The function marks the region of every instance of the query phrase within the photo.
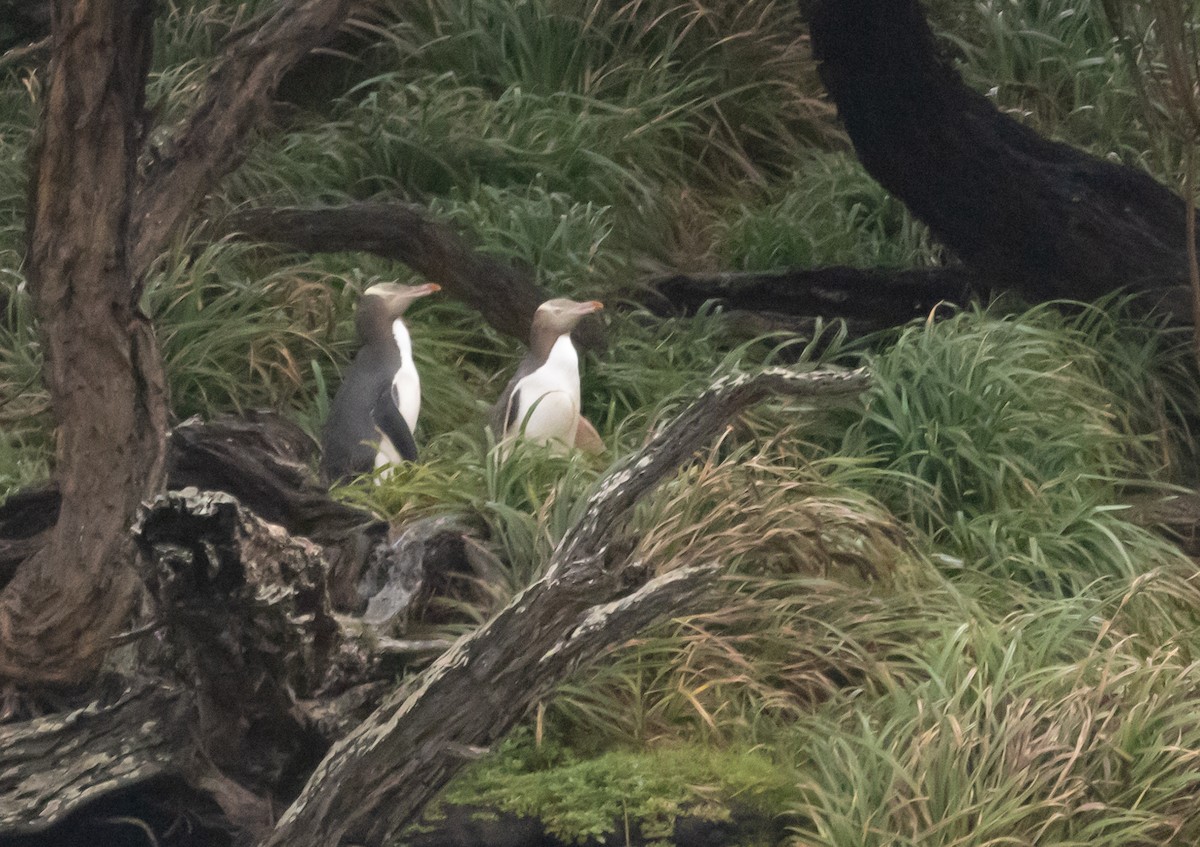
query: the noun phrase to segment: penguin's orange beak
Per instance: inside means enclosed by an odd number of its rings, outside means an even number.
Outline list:
[[[428,283],[419,287],[419,296],[426,296],[440,291],[442,287],[436,283]]]
[[[582,310],[585,314],[592,313],[603,309],[604,307],[603,303],[599,301],[589,301],[582,304],[583,308]]]

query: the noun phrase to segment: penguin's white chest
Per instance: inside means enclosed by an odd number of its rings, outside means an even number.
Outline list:
[[[411,338],[402,320],[395,320],[392,325],[393,333],[400,351],[401,365],[393,376],[391,394],[410,432],[415,434],[421,404],[420,387],[420,379],[413,360]],[[380,433],[380,441],[374,464],[376,468],[403,462],[403,458],[387,436]]]
[[[538,443],[558,442],[568,447],[574,444],[580,409],[580,384],[577,354],[568,335],[564,334],[554,344],[544,364],[521,380],[516,387],[518,402],[516,426],[524,426],[525,437]]]

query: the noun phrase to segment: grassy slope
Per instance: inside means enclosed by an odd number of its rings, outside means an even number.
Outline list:
[[[849,349],[830,327],[819,345],[791,338],[736,338],[720,313],[662,323],[634,310],[611,310],[612,350],[584,363],[585,407],[609,445],[608,457],[558,459],[520,450],[504,462],[488,452],[482,414],[520,352],[459,306],[423,301],[411,320],[426,391],[420,436],[428,459],[378,488],[364,483],[345,492],[397,518],[452,508],[473,511],[488,525],[507,580],[447,609],[448,628],[468,628],[531,578],[604,468],[716,370],[777,360],[866,360],[878,377],[864,409],[762,408],[646,506],[630,534],[657,569],[714,556],[729,567],[720,608],[659,626],[562,690],[537,718],[542,748],[526,733],[456,790],[545,815],[566,835],[603,830],[610,808],[652,809],[658,825],[682,808],[721,814],[722,799],[761,784],[770,807],[790,814],[800,844],[1194,844],[1200,834],[1192,774],[1199,749],[1195,568],[1170,547],[1121,519],[1129,492],[1177,481],[1192,462],[1185,423],[1199,407],[1185,342],[1124,320],[1116,303],[1075,313],[984,308],[905,328]],[[265,138],[206,211],[216,233],[225,210],[241,202],[313,202],[355,197],[418,199],[477,232],[485,248],[530,265],[553,292],[620,301],[646,267],[767,267],[785,263],[907,266],[941,260],[925,232],[845,154],[797,37],[790,3],[549,0],[417,0],[360,67],[349,95],[296,109],[285,132]],[[146,299],[161,328],[177,416],[273,405],[316,430],[352,345],[351,316],[357,291],[405,271],[369,258],[339,255],[298,261],[211,239],[204,224],[160,263]],[[945,0],[932,4],[961,54],[967,78],[1048,133],[1171,174],[1171,145],[1147,131],[1128,72],[1097,19],[1095,0]],[[0,489],[45,475],[49,440],[27,300],[19,289],[22,170],[38,84],[8,77],[0,88],[0,284],[13,295],[0,347]],[[219,39],[244,8],[220,2],[198,12],[179,2],[168,8],[154,89],[168,115],[187,103]],[[554,806],[539,775],[556,766],[550,785],[580,785]],[[629,780],[650,749],[653,779]],[[671,753],[691,744],[710,750],[700,757]]]

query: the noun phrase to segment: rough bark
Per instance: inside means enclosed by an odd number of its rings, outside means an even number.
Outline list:
[[[47,831],[83,805],[117,792],[178,772],[193,748],[185,729],[192,699],[183,691],[149,683],[126,694],[110,706],[96,705],[0,729],[0,798],[0,832],[8,836]]]
[[[357,585],[362,569],[374,549],[386,541],[388,525],[366,511],[332,498],[327,488],[317,482],[310,468],[317,446],[300,428],[276,414],[252,411],[242,416],[221,416],[207,423],[193,418],[172,429],[167,446],[167,487],[173,491],[189,487],[228,493],[265,521],[282,525],[291,535],[306,537],[322,545],[334,564],[330,581],[336,608],[348,611],[358,604]],[[11,579],[21,564],[46,544],[62,503],[57,484],[52,483],[14,493],[0,507],[0,589]]]
[[[478,310],[483,318],[500,332],[527,342],[534,310],[550,296],[536,284],[529,272],[475,250],[447,224],[431,220],[418,206],[398,204],[360,203],[347,206],[318,209],[276,208],[247,209],[231,217],[229,228],[253,239],[280,243],[307,252],[363,251],[401,262],[427,279],[442,285],[447,293]],[[602,345],[601,325],[598,319],[585,320],[576,331],[576,337],[584,346],[595,348]]]
[[[737,272],[702,275],[677,274],[651,281],[651,287],[663,300],[650,303],[657,312],[695,313],[703,304],[713,301],[727,309],[798,318],[844,318],[856,335],[877,330],[928,314],[940,304],[965,305],[990,293],[987,285],[977,273],[960,267],[894,270],[837,267],[811,269],[793,268],[762,272]]]
[[[333,36],[350,11],[352,0],[286,0],[274,11],[250,23],[233,37],[222,59],[209,78],[200,102],[169,140],[155,151],[140,181],[134,217],[133,267],[143,273],[218,180],[239,164],[247,153],[246,137],[270,114],[271,97],[284,73],[301,58]]]
[[[294,774],[307,774],[328,745],[296,698],[314,696],[328,678],[367,667],[347,650],[327,599],[324,550],[310,541],[289,537],[279,526],[263,522],[226,494],[189,489],[164,495],[143,510],[133,534],[151,564],[149,585],[156,609],[151,627],[133,637],[139,673],[157,675],[129,682],[130,692],[109,703],[103,699],[67,715],[0,727],[0,836],[47,830],[87,804],[167,777],[184,781],[213,798],[233,824],[251,831],[270,823],[270,805],[289,801],[298,789]]]
[[[187,420],[172,431],[168,446],[168,487],[175,490],[190,487],[231,494],[263,520],[281,525],[292,535],[306,537],[322,545],[331,561],[330,590],[336,610],[352,610],[357,603],[356,588],[360,573],[375,548],[386,541],[387,524],[365,511],[332,498],[327,488],[315,480],[311,468],[317,445],[295,425],[272,413],[251,413],[242,417],[224,416],[210,422]]]
[[[630,632],[612,621],[616,608],[642,612],[665,594],[682,607],[704,582],[672,575],[651,581],[629,558],[630,544],[620,542],[619,528],[637,501],[714,437],[734,414],[771,394],[825,398],[857,394],[867,382],[862,372],[801,374],[776,370],[722,379],[654,437],[646,447],[600,484],[580,521],[562,540],[543,577],[524,591],[493,619],[460,641],[421,676],[388,696],[376,711],[330,751],[266,843],[272,845],[384,844],[409,822],[465,762],[480,755],[575,666],[605,645],[603,637],[593,641],[588,633]],[[702,568],[695,577],[711,573]]]
[[[56,468],[63,496],[59,518],[46,543],[14,576],[0,595],[0,678],[23,684],[75,683],[89,675],[128,615],[137,589],[133,550],[126,531],[140,500],[162,484],[166,423],[166,394],[161,362],[151,326],[137,308],[129,250],[129,213],[143,123],[143,90],[151,52],[151,2],[77,4],[64,1],[54,4],[53,55],[30,195],[28,278],[36,303],[45,358],[44,377],[59,426]]]
[[[162,496],[146,509],[134,531],[156,575],[149,582],[157,608],[150,628],[130,636],[144,655],[139,668],[160,673],[161,685],[138,683],[128,695],[63,718],[0,727],[0,837],[39,830],[54,838],[56,823],[119,790],[126,801],[170,778],[217,802],[227,818],[249,835],[260,832],[272,806],[299,797],[269,840],[275,844],[381,843],[410,821],[465,760],[478,755],[571,671],[665,614],[683,614],[704,597],[716,566],[703,565],[655,577],[629,556],[636,539],[621,536],[622,525],[637,501],[720,432],[732,415],[772,394],[819,398],[855,394],[866,384],[863,374],[775,371],[720,380],[598,488],[579,524],[566,536],[541,579],[474,635],[459,642],[416,681],[388,695],[397,661],[446,646],[378,638],[370,621],[334,616],[325,588],[325,550],[259,519],[227,495],[186,490]],[[346,732],[345,740],[317,766],[317,757]],[[432,526],[425,541],[438,538]]]
[[[968,88],[939,51],[917,0],[800,0],[809,17],[812,42],[821,77],[866,170],[930,227],[935,236],[994,287],[1012,289],[1035,301],[1063,298],[1092,300],[1122,288],[1143,294],[1145,306],[1160,307],[1178,322],[1191,322],[1187,261],[1186,206],[1182,199],[1142,171],[1098,158],[1043,137],[998,110],[986,97]]]
[[[0,597],[0,680],[31,685],[77,684],[94,671],[110,637],[128,618],[138,586],[127,528],[139,501],[162,485],[167,409],[162,362],[149,323],[137,308],[144,270],[213,184],[241,160],[244,140],[263,114],[271,92],[286,68],[334,32],[349,10],[349,0],[292,0],[236,37],[208,83],[200,105],[137,178],[136,168],[147,129],[142,102],[151,49],[153,3],[146,1],[77,3],[53,3],[51,67],[30,195],[28,272],[46,357],[45,378],[59,430],[56,470],[63,498],[58,523],[21,568],[11,565],[12,547],[4,553],[10,578]]]

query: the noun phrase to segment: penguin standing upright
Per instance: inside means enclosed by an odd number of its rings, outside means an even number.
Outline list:
[[[580,386],[578,356],[570,337],[571,331],[582,318],[603,308],[603,304],[597,301],[578,302],[560,297],[541,304],[535,313],[531,330],[530,349],[492,410],[492,427],[497,436],[511,437],[520,434],[527,439],[562,450],[574,446],[580,417]]]
[[[412,302],[441,289],[437,284],[407,286],[391,283],[371,285],[362,295],[356,313],[356,327],[361,346],[333,400],[322,438],[322,476],[332,482],[417,457],[414,433],[420,409],[420,380],[413,360],[411,338],[401,317]]]

